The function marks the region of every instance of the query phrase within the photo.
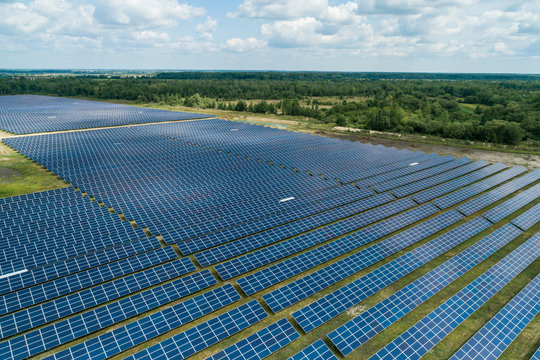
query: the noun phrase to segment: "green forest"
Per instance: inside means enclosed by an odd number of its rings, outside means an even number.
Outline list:
[[[424,134],[456,139],[516,145],[525,140],[540,141],[540,77],[535,75],[510,75],[375,73],[265,72],[164,72],[130,77],[122,76],[40,76],[12,74],[0,77],[0,95],[21,94],[37,94],[94,98],[100,100],[125,100],[140,103],[158,103],[203,108],[211,108],[307,117],[323,123],[334,123],[340,126],[391,132]]]

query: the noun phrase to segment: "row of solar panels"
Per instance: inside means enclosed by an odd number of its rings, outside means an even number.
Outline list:
[[[360,345],[422,303],[456,279],[517,237],[522,232],[510,224],[501,227],[449,260],[361,315],[361,319],[353,320],[329,335],[344,354],[348,350],[341,350],[339,342],[341,328],[350,338],[354,324],[365,324],[365,319],[370,319],[370,324],[354,333],[362,336],[342,340],[344,346],[354,347]],[[309,331],[373,293],[389,285],[424,264],[490,227],[490,223],[478,217],[432,240],[308,306],[308,311],[303,309],[292,315],[305,331]],[[202,316],[241,299],[232,286],[226,285],[87,341],[55,355],[56,358],[90,357],[103,358],[114,355],[173,329],[197,317]],[[134,355],[134,358],[183,358],[201,350],[264,319],[269,316],[255,300],[205,322]],[[503,286],[540,255],[540,236],[536,235],[525,242],[509,255],[456,295],[462,294],[481,296],[481,301],[471,302],[460,302],[456,310],[461,317],[456,320],[454,313],[438,315],[452,318],[452,328],[446,327],[432,336],[442,338]],[[218,354],[215,358],[237,353],[239,348],[252,347],[257,349],[253,356],[269,354],[296,339],[298,335],[286,320],[280,320]],[[37,338],[51,340],[55,346],[60,340],[52,334],[63,334],[64,338],[70,340],[87,332],[82,326],[87,327],[95,322],[105,322],[101,328],[112,324],[104,314],[115,312],[101,310],[101,316],[87,317],[83,320],[79,317],[68,319],[68,324],[59,323],[39,330],[39,336],[33,332],[25,336],[27,351],[44,348],[36,345]],[[142,310],[130,305],[126,298],[122,304],[115,307],[119,313],[117,321],[150,309],[144,306]],[[9,351],[21,350],[16,347],[22,341],[12,341]],[[469,287],[482,285],[482,291],[470,292]],[[421,228],[411,229],[409,235],[422,234]],[[441,219],[432,218],[431,226],[441,223]],[[486,282],[484,278],[492,279],[498,275],[502,280]],[[139,298],[149,299],[149,293],[141,293]],[[464,303],[471,305],[468,311],[462,312]],[[249,358],[250,353],[241,351],[243,358]],[[170,287],[161,294],[171,296]],[[426,337],[420,326],[421,338]],[[444,226],[430,230],[434,233]],[[262,352],[260,344],[268,348]],[[96,331],[96,327],[90,326],[90,331]],[[270,333],[272,339],[264,337]],[[425,226],[429,221],[418,225]],[[365,257],[352,255],[359,259]],[[406,339],[407,345],[412,339]],[[371,334],[367,339],[365,333]]]
[[[0,130],[18,134],[24,134],[81,129],[105,127],[132,124],[137,124],[207,118],[212,116],[203,114],[177,112],[129,106],[116,104],[56,97],[28,95],[16,95],[14,96],[0,96]]]
[[[291,206],[240,217],[232,210],[228,228],[221,229],[219,208],[231,204],[224,201],[226,196],[211,203],[215,212],[209,211],[208,220],[183,228],[187,235],[200,233],[211,238],[216,229],[223,234],[211,243],[195,238],[178,244],[184,253],[195,253],[195,257],[204,266],[232,259],[215,267],[221,277],[235,277],[301,251],[308,251],[237,280],[241,288],[248,294],[264,289],[408,226],[413,227],[264,295],[263,299],[273,311],[279,311],[395,253],[463,220],[463,215],[454,210],[439,214],[439,209],[431,204],[419,206],[408,198],[397,200],[387,192],[377,195],[371,189],[329,186],[325,180],[250,159],[242,159],[242,170],[251,169],[253,164],[285,173],[292,186],[297,182],[305,184],[306,192],[295,198],[305,202],[288,202],[252,203],[252,209],[277,203]],[[174,301],[192,293],[195,297],[105,334],[84,342],[56,355],[60,357],[106,357],[122,352],[190,321],[208,314],[243,299],[231,285],[216,287],[219,282],[208,270],[199,271],[188,258],[177,259],[172,248],[162,248],[155,237],[134,241],[42,267],[0,280],[1,288],[10,292],[3,298],[7,316],[0,316],[0,323],[5,341],[0,343],[3,354],[18,354],[23,357],[42,352]],[[485,191],[489,192],[458,207],[467,216],[538,180],[538,171],[523,175],[525,169],[518,167],[500,172],[505,166],[448,158],[430,157],[425,168],[409,164],[383,180],[399,187],[426,181],[425,191],[433,191],[434,197],[444,196],[433,202],[440,208],[447,208]],[[292,315],[306,330],[337,315],[349,304],[386,285],[381,279],[397,279],[489,227],[490,223],[481,218],[476,218],[441,236],[439,242],[427,246],[366,279],[328,297],[329,303],[311,305]],[[257,302],[248,302],[135,355],[148,358],[188,356],[262,320],[268,316]],[[239,354],[247,358],[261,358],[294,341],[297,335],[288,322],[280,320],[215,356],[233,358]],[[532,202],[538,197],[538,185],[533,187],[483,215],[492,222]],[[177,152],[195,154],[200,164],[211,151],[217,160],[238,156],[190,145]],[[523,228],[538,221],[538,205],[512,222]],[[73,160],[82,155],[78,153],[67,160],[52,155],[50,163],[85,171]],[[124,173],[113,157],[102,170],[120,178]],[[168,151],[178,150],[180,141],[166,138],[164,142],[154,142]],[[259,191],[237,198],[233,190],[231,203],[255,196],[264,199],[269,192]],[[56,152],[37,141],[29,146],[34,152]],[[442,175],[451,181],[428,189],[434,177]],[[512,240],[512,226],[507,233],[496,233],[491,240],[501,237],[503,242]],[[102,179],[94,184],[121,198],[126,194],[107,190],[106,182]],[[207,196],[205,191],[192,193],[192,204]],[[132,201],[143,211],[154,202]],[[150,152],[139,158],[134,169],[140,169]],[[167,243],[177,243],[170,232],[163,235]],[[155,133],[137,133],[137,137],[154,139]],[[66,149],[79,147],[78,140],[67,144]],[[87,182],[74,182],[84,191]],[[158,201],[171,201],[168,192]],[[199,295],[194,293],[210,287],[210,292]],[[146,196],[145,192],[132,192],[133,196]],[[359,291],[366,283],[372,291]],[[143,183],[152,183],[153,177],[145,177]],[[24,310],[9,313],[20,305]],[[67,318],[70,311],[81,313]],[[252,233],[267,230],[259,236]],[[23,336],[13,336],[24,330]],[[235,242],[229,241],[250,235]],[[122,277],[115,280],[117,271]],[[408,180],[392,180],[401,177]],[[270,245],[258,251],[246,253]]]
[[[463,234],[467,234],[467,236],[470,236],[474,234],[477,230],[473,227],[469,229],[465,228],[463,229],[466,231],[462,231]],[[538,192],[533,192],[534,188],[532,188],[528,190],[528,192],[521,193],[520,197],[526,197],[527,194],[538,195]],[[435,224],[442,224],[444,223],[443,219],[436,218],[430,223]],[[411,229],[411,234],[422,234],[423,232],[421,229],[417,228],[415,230]],[[11,327],[5,323],[4,322],[2,328],[8,329]],[[379,254],[378,250],[373,252],[373,253],[378,255],[384,257],[384,254]],[[10,351],[12,351],[17,348],[13,345],[11,348],[10,346]],[[405,218],[411,218],[410,214],[406,214]],[[445,243],[448,244],[448,240],[449,239],[445,238]],[[403,233],[401,233],[397,235],[401,238]],[[23,326],[18,330],[23,329],[24,331],[24,326]],[[87,324],[88,321],[84,321],[84,324]],[[388,246],[386,242],[383,246]],[[321,316],[317,315],[317,318],[321,318]],[[401,223],[397,222],[396,221],[397,224],[402,225]],[[44,338],[50,338],[50,336],[48,336]],[[481,229],[485,228],[485,226],[480,228]],[[434,231],[438,231],[435,229],[431,230]],[[126,308],[123,305],[122,309]],[[357,256],[357,258],[363,258],[358,256]],[[19,323],[21,318],[19,317]],[[35,323],[39,325],[39,322]],[[515,198],[511,200],[512,202]],[[494,210],[497,209],[496,207]],[[401,240],[398,241],[401,242]],[[352,262],[355,263],[355,261]],[[350,294],[347,295],[350,296]],[[70,339],[70,337],[67,338]]]
[[[138,180],[145,179],[146,184],[151,183],[152,193],[134,192],[142,186],[128,186],[124,181],[118,181],[118,187],[122,187],[122,193],[112,192],[108,189],[106,197],[98,198],[117,209],[121,209],[125,216],[149,227],[152,232],[163,234],[168,232],[164,228],[181,228],[171,234],[178,242],[214,231],[226,228],[302,205],[314,198],[307,196],[302,197],[301,188],[296,179],[279,194],[275,188],[265,186],[266,192],[260,193],[261,186],[257,185],[257,191],[249,192],[245,182],[238,186],[242,193],[234,196],[231,195],[229,190],[220,191],[219,186],[203,193],[189,196],[197,196],[197,200],[203,197],[205,201],[201,201],[199,206],[189,206],[189,210],[184,211],[183,203],[178,200],[182,192],[172,192],[171,189],[178,189],[177,183],[169,183],[165,192],[157,191],[156,187],[163,185],[161,179],[147,180],[137,164],[138,173],[132,176]],[[452,160],[447,164],[441,164],[446,168],[440,168],[436,165],[442,158],[427,161],[419,167],[406,165],[405,170],[413,176],[415,171],[423,166],[432,166],[428,172],[420,171],[422,177],[428,177],[433,174],[443,172],[451,167],[455,169],[455,173],[450,175],[458,176],[486,165],[483,161],[459,167],[470,160],[465,159],[453,160],[449,157],[443,161]],[[58,139],[68,135],[55,135],[50,137],[51,143],[25,144],[29,142],[39,142],[35,138],[27,139],[15,139],[7,142],[27,152],[27,147],[36,147],[28,153],[34,158],[36,153],[42,153],[44,148],[49,148],[54,144],[58,147]],[[283,183],[283,177],[278,181],[269,174],[268,166],[259,169],[251,166],[276,182]],[[84,173],[96,174],[96,182],[104,183],[101,174],[93,167]],[[93,165],[98,161],[97,157],[107,158],[109,153],[102,152],[92,155]],[[281,202],[279,200],[288,199],[287,195],[292,193],[291,188],[294,188],[294,200]],[[51,168],[50,163],[58,160],[48,159],[37,159]],[[86,189],[92,186],[79,182],[76,178],[75,183]],[[133,153],[139,153],[144,144],[133,148]],[[184,170],[176,181],[185,177],[191,181]],[[390,176],[399,176],[403,178],[404,172],[400,171]],[[197,155],[205,157],[208,152],[197,151]],[[99,140],[106,142],[103,138],[104,132],[99,131]],[[308,182],[305,187],[311,189],[314,182]],[[197,168],[192,172],[199,173],[201,168]],[[117,197],[121,196],[128,199],[123,201]],[[281,169],[275,169],[277,177]],[[73,140],[79,140],[78,135],[69,135],[77,137]],[[81,162],[77,162],[75,166],[81,166]],[[232,211],[236,211],[235,216],[231,216]],[[250,204],[254,197],[257,201]],[[45,137],[39,137],[41,143]],[[168,161],[166,165],[175,165]],[[274,196],[268,199],[268,193]],[[230,185],[228,180],[223,185]],[[182,199],[189,199],[186,194]],[[90,145],[82,143],[81,147]],[[208,201],[210,197],[217,200]],[[363,191],[370,192],[366,187]],[[250,167],[250,173],[255,171]],[[206,221],[202,226],[200,221]],[[182,151],[187,150],[181,146]],[[145,164],[150,160],[145,159]],[[193,224],[190,229],[188,224]],[[112,173],[116,173],[116,167]],[[319,178],[319,182],[325,183]],[[113,187],[110,183],[107,187]],[[425,184],[426,188],[431,184]],[[116,142],[118,137],[114,136]],[[153,174],[160,171],[155,170]],[[242,177],[243,173],[237,176]]]

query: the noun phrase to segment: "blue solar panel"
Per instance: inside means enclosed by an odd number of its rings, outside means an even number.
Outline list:
[[[232,285],[229,284],[195,297],[121,327],[105,333],[83,343],[78,344],[56,354],[52,358],[59,360],[79,358],[106,359],[127,350],[148,340],[156,337],[196,319],[213,312],[236,301],[241,298]]]
[[[392,189],[391,193],[400,198],[440,184],[454,179],[458,177],[479,169],[490,164],[482,160],[477,161],[434,176]]]
[[[376,227],[378,231],[371,231],[371,236],[362,236],[364,233],[354,233],[343,238],[329,243],[255,273],[239,279],[238,282],[244,292],[249,295],[282,281],[290,277],[323,263],[369,242],[385,233],[391,232],[434,213],[437,210],[431,205],[416,209],[414,209],[397,217],[392,218]],[[413,201],[409,199],[404,199],[397,202],[384,205],[376,210],[382,209],[386,211],[382,212],[376,212],[375,218],[378,219],[403,211],[411,207]],[[368,215],[365,212],[366,218],[360,217],[359,221],[364,220],[366,225],[376,220],[370,218],[373,214]],[[337,223],[335,228],[340,229],[340,223]],[[355,225],[350,231],[361,226]],[[355,221],[355,217],[349,220]]]
[[[461,166],[467,164],[472,161],[466,158],[462,158],[455,160],[420,171],[388,181],[378,184],[372,186],[375,191],[379,192],[386,191],[430,177]]]
[[[500,261],[417,323],[374,355],[371,359],[381,359],[389,357],[404,359],[419,359],[464,321],[501,289],[540,255],[540,233],[538,233]]]
[[[517,166],[510,169],[474,184],[467,186],[433,201],[435,205],[442,209],[445,209],[449,207],[496,186],[516,176],[526,172],[526,169],[520,166]]]
[[[395,253],[455,223],[463,218],[457,211],[450,211],[395,235],[381,242],[328,266],[269,293],[264,295],[263,298],[275,313],[325,288],[330,286]],[[367,234],[383,236],[369,227],[356,236],[365,239]],[[426,204],[429,211],[430,204]],[[345,244],[348,239],[344,239]]]
[[[508,303],[464,345],[451,357],[451,360],[466,359],[496,359],[504,352],[509,345],[534,318],[540,311],[540,275],[538,275]]]
[[[184,258],[152,268],[94,287],[75,293],[23,310],[12,313],[0,318],[0,332],[2,338],[33,328],[89,308],[118,298],[188,273],[194,271],[195,267],[189,258]]]
[[[422,191],[411,196],[412,199],[419,203],[423,203],[434,199],[438,197],[449,193],[483,179],[498,172],[503,169],[507,168],[507,166],[501,163],[497,163],[483,168],[474,172],[453,180],[444,183]]]
[[[533,355],[530,360],[540,360],[540,346],[535,353]]]
[[[140,314],[171,302],[216,284],[216,280],[208,270],[203,271],[181,278],[109,304],[83,313],[27,333],[21,336],[13,338],[5,342],[0,342],[0,354],[11,357],[24,358],[31,356],[84,336]],[[197,314],[196,310],[189,309],[193,315]],[[78,347],[78,351],[85,351]]]
[[[512,198],[497,206],[484,213],[483,216],[492,222],[495,223],[501,220],[537,199],[540,195],[540,183],[523,192],[518,194]]]
[[[362,187],[366,186],[370,186],[394,179],[405,177],[411,174],[442,164],[450,162],[455,160],[455,158],[449,155],[440,157],[437,156],[433,157],[427,157],[423,160],[425,161],[417,160],[409,164],[405,163],[403,167],[374,176],[363,176],[361,180],[354,180],[355,185]]]
[[[219,120],[207,120],[200,122],[187,122],[49,135],[35,137],[4,139],[8,144],[40,163],[94,197],[155,234],[179,231],[168,240],[173,241],[185,240],[185,236],[194,236],[232,226],[293,208],[302,196],[335,186],[319,177],[290,171],[290,167],[303,168],[313,173],[330,171],[354,178],[367,173],[375,174],[381,169],[386,170],[385,180],[404,175],[390,170],[408,165],[407,161],[418,160],[421,167],[451,161],[453,157],[443,157],[358,143],[352,143]],[[261,158],[284,164],[286,169],[255,160]],[[312,155],[314,150],[323,155],[315,161]],[[193,146],[193,143],[202,143],[207,147]],[[291,202],[279,201],[294,196]],[[173,140],[178,136],[187,141]],[[239,157],[227,153],[243,155]],[[245,155],[253,156],[248,160]]]
[[[77,129],[92,128],[139,123],[147,123],[212,117],[212,115],[176,112],[93,101],[55,97],[28,95],[17,95],[13,96],[0,96],[0,129],[11,133],[22,134]]]
[[[31,270],[21,274],[8,277],[0,280],[0,294],[4,294],[12,291],[16,291],[24,288],[49,281],[77,272],[86,270],[96,266],[105,264],[143,252],[158,248],[162,245],[156,238],[148,238],[136,241],[85,255]]]
[[[517,226],[523,230],[527,230],[533,226],[540,221],[540,203],[539,203],[523,213],[512,221],[513,224]]]
[[[319,339],[314,343],[305,348],[301,351],[288,359],[290,360],[337,360],[337,358],[323,341]]]
[[[348,219],[327,226],[263,249],[251,253],[228,262],[223,263],[216,266],[216,270],[222,279],[226,280],[262,266],[290,255],[321,243],[362,226],[366,225],[375,221],[380,218],[391,215],[386,211],[389,206],[397,208],[394,204],[390,204],[371,211],[365,212]],[[361,201],[364,204],[358,204],[358,210],[371,208],[388,202],[394,199],[390,194],[380,194]],[[273,243],[281,239],[272,239],[267,233],[257,234],[257,239],[261,239],[259,243],[252,241],[252,237],[245,239],[252,243],[254,248],[257,244],[261,246],[273,240]],[[249,250],[252,246],[246,245],[244,246],[245,251]],[[275,230],[281,232],[282,227]],[[242,245],[247,242],[242,240]],[[301,232],[301,228],[295,231]],[[294,230],[294,224],[291,224]]]
[[[19,310],[58,297],[102,283],[106,281],[144,269],[177,258],[177,255],[171,247],[167,247],[125,259],[116,262],[75,274],[11,293],[0,297],[0,315]]]
[[[144,359],[144,360],[157,359],[183,359],[205,349],[214,344],[225,339],[254,324],[266,318],[268,315],[257,301],[255,300],[250,302],[216,317],[183,332],[126,358],[129,360]]]
[[[292,342],[300,337],[298,333],[287,319],[282,319],[263,329],[208,358],[210,360],[260,360],[269,356]]]
[[[324,323],[368,297],[410,273],[426,263],[477,234],[492,225],[486,220],[479,216],[454,229],[384,265],[379,268],[293,313],[293,317],[307,333]]]
[[[461,205],[457,209],[466,215],[470,215],[513,193],[514,192],[540,179],[540,169],[530,172],[488,192]]]
[[[342,354],[347,355],[393,324],[421,304],[443,289],[462,275],[484,260],[496,251],[507,244],[522,232],[511,224],[507,224],[484,238],[415,281],[411,283],[353,319],[331,332],[328,336]]]
[[[210,221],[179,229],[168,233],[171,239],[176,242],[180,242],[181,249],[184,255],[212,246],[218,245],[226,241],[230,241],[234,239],[246,236],[278,226],[301,219],[305,217],[335,208],[366,197],[376,193],[370,189],[357,189],[351,185],[345,185],[338,187],[348,191],[346,193],[332,196],[320,201],[303,206],[298,206],[291,209],[284,208],[276,214],[270,214],[264,217],[255,219],[239,215],[246,215],[246,213],[236,214],[230,217],[220,218],[215,221]],[[209,261],[211,260],[215,262],[219,261],[209,257],[209,259],[201,258],[201,264],[210,265]]]
[[[389,194],[382,194],[364,199],[333,209],[293,222],[247,237],[242,239],[195,255],[201,266],[207,266],[245,252],[256,249],[287,238],[360,212],[396,199]],[[192,252],[199,249],[209,247],[235,238],[232,235],[233,229],[226,229],[221,232],[210,234],[204,237],[180,243],[179,247],[184,254]]]

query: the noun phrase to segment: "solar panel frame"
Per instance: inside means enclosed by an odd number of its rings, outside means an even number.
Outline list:
[[[533,319],[540,311],[540,275],[538,275],[515,296],[510,301],[477,332],[450,358],[451,360],[466,359],[479,359],[498,358]]]
[[[300,334],[298,333],[287,319],[283,318],[236,343],[209,357],[208,360],[261,360],[269,356],[299,338]]]
[[[375,354],[369,359],[380,359],[389,355],[407,359],[417,359],[421,357],[465,320],[531,263],[540,256],[540,233],[537,233],[500,261],[478,277],[462,289]]]
[[[268,315],[256,300],[252,301],[233,309],[214,318],[198,325],[128,357],[125,359],[132,360],[153,358],[174,359],[183,359],[205,349],[214,344],[268,317]]]
[[[323,341],[320,339],[308,346],[293,356],[288,359],[290,360],[337,360],[337,358]]]
[[[465,273],[477,265],[521,234],[521,230],[510,224],[506,224],[469,247],[421,277],[402,288],[353,319],[347,322],[328,334],[329,338],[342,354],[346,356],[364,344],[378,334],[396,322],[414,309],[450,284]]]
[[[293,312],[293,317],[305,332],[309,332],[351,307],[418,268],[424,264],[491,226],[490,222],[481,217],[477,217],[451,230],[423,245],[378,268],[358,279],[323,297],[297,311]]]

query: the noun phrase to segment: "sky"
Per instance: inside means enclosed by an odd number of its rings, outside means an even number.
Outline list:
[[[540,0],[376,0],[351,0],[347,1],[315,0],[162,0],[0,0],[0,68],[77,69],[182,69],[205,70],[283,70],[427,72],[540,73]]]

